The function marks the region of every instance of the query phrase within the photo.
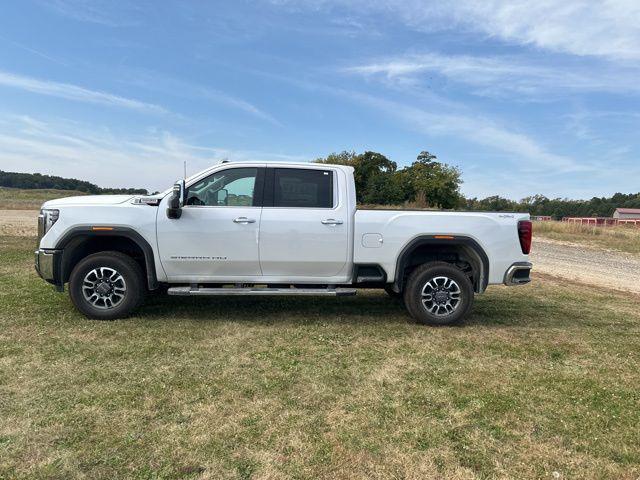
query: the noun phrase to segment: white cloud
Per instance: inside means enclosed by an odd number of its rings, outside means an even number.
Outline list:
[[[351,93],[351,97],[373,107],[380,109],[389,115],[397,118],[414,130],[430,135],[459,138],[506,154],[509,162],[516,165],[520,173],[535,172],[539,175],[553,172],[553,174],[593,170],[590,166],[576,161],[570,157],[553,153],[524,133],[517,132],[498,124],[490,119],[479,116],[433,112],[417,107],[381,99],[367,95]]]
[[[22,116],[0,115],[0,168],[9,171],[36,172],[85,179],[105,187],[143,187],[152,190],[163,190],[170,187],[174,180],[182,176],[183,161],[187,161],[189,175],[226,159],[237,161],[259,160],[268,161],[308,161],[311,157],[254,151],[242,151],[190,143],[185,138],[165,130],[151,129],[138,135],[120,134],[97,125],[87,125],[65,120],[53,120]],[[512,131],[483,118],[460,115],[444,115],[351,92],[339,92],[351,99],[394,116],[410,128],[429,136],[445,136],[487,147],[505,156],[503,166],[485,165],[481,151],[473,158],[468,158],[464,166],[464,193],[481,197],[498,194],[516,199],[532,193],[542,193],[551,196],[562,195],[577,198],[589,197],[595,192],[610,194],[615,190],[632,191],[639,171],[637,166],[625,167],[625,175],[621,178],[622,167],[608,166],[594,175],[594,167],[581,159],[582,163],[550,151],[525,134]]]
[[[8,43],[22,50],[30,53],[39,57],[60,65],[67,67],[68,64],[41,51],[10,39],[0,36],[0,40]]]
[[[197,99],[199,101],[205,100],[238,110],[277,126],[283,126],[278,120],[252,103],[233,95],[189,81],[175,78],[165,73],[136,68],[128,68],[120,71],[119,81],[150,91],[166,94],[183,98]]]
[[[19,89],[43,95],[51,96],[80,102],[91,103],[123,108],[152,113],[168,113],[163,107],[157,105],[119,96],[104,92],[92,90],[71,84],[48,81],[1,71],[0,72],[0,85]]]
[[[139,2],[126,3],[122,4],[106,0],[44,0],[42,5],[61,15],[78,21],[96,24],[109,27],[132,27],[140,24],[143,16]]]
[[[488,149],[484,153],[480,148],[476,154],[467,154],[463,168],[463,193],[470,196],[486,197],[492,195],[499,195],[514,199],[538,193],[551,197],[590,198],[594,195],[611,195],[617,191],[630,192],[637,191],[637,179],[640,174],[640,164],[630,159],[625,146],[606,148],[607,154],[599,156],[597,152],[576,157],[556,153],[533,137],[510,126],[506,126],[489,118],[461,113],[452,114],[433,112],[423,108],[375,98],[366,95],[352,94],[352,98],[381,110],[387,115],[396,117],[408,127],[427,136],[448,137],[452,142],[465,141]]]
[[[476,94],[498,96],[515,93],[536,97],[542,94],[546,98],[551,93],[565,94],[569,92],[605,92],[623,94],[640,94],[640,84],[637,80],[640,75],[640,69],[628,67],[623,68],[604,63],[587,67],[580,65],[575,66],[543,64],[526,61],[521,57],[505,56],[491,56],[447,55],[431,52],[423,54],[410,54],[376,60],[344,69],[346,73],[359,74],[369,77],[380,78],[392,83],[403,85],[424,82],[426,76],[439,75],[452,82],[471,86]]]
[[[250,103],[246,101],[228,94],[207,88],[198,87],[193,86],[200,94],[200,96],[207,99],[245,112],[257,118],[261,119],[278,126],[282,126],[282,124],[272,116]]]
[[[594,55],[619,59],[640,59],[640,3],[636,0],[564,0],[560,3],[556,0],[486,0],[481,2],[448,0],[444,2],[439,2],[437,7],[425,9],[422,20],[427,20],[430,15],[445,19],[451,19],[460,24],[510,42],[533,45],[540,48],[578,55]],[[403,10],[405,16],[409,11]]]
[[[340,97],[382,111],[387,117],[397,119],[407,128],[429,136],[438,137],[447,137],[485,147],[502,154],[504,161],[510,165],[504,167],[524,173],[535,172],[540,176],[560,173],[593,171],[594,167],[565,155],[555,154],[530,136],[485,116],[471,114],[458,103],[442,99],[435,95],[429,97],[430,107],[420,107],[416,103],[410,104],[390,100],[352,90],[343,89],[305,80],[300,80],[285,76],[270,74],[269,78],[276,79],[306,90]]]
[[[351,12],[356,11],[361,14],[376,13],[395,17],[413,29],[427,31],[435,31],[461,27],[514,44],[523,44],[552,51],[584,56],[597,56],[625,60],[640,60],[640,3],[636,0],[483,0],[443,0],[435,1],[413,0],[275,0],[274,4],[301,6],[315,10],[322,8],[346,9]]]
[[[0,168],[8,171],[35,172],[84,179],[105,187],[143,187],[152,190],[163,190],[169,187],[176,178],[181,178],[183,171],[183,162],[187,161],[189,175],[202,170],[224,159],[239,161],[256,160],[306,160],[308,158],[253,151],[242,151],[191,144],[179,136],[164,130],[149,129],[146,133],[135,135],[119,134],[99,126],[89,126],[66,120],[49,121],[26,116],[0,115]]]

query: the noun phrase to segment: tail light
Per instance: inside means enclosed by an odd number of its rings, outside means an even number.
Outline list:
[[[521,247],[523,254],[529,254],[531,248],[532,238],[532,222],[527,220],[523,220],[518,222],[518,234]]]

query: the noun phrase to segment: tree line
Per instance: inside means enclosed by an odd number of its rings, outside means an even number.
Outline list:
[[[611,217],[616,208],[640,208],[640,193],[628,194],[617,193],[610,197],[594,197],[589,200],[577,200],[557,198],[551,200],[543,195],[536,195],[525,198],[519,201],[510,200],[497,196],[488,197],[480,200],[476,198],[466,199],[463,208],[471,210],[483,210],[529,212],[533,215],[550,216],[557,220],[566,217]]]
[[[460,191],[462,176],[460,169],[439,161],[436,156],[427,151],[422,151],[410,165],[401,168],[381,153],[369,151],[362,153],[344,151],[316,159],[316,163],[348,165],[354,168],[357,200],[359,205],[402,206],[409,208],[434,208],[449,209],[528,212],[534,215],[547,215],[557,219],[567,216],[611,216],[616,208],[640,208],[640,193],[632,194],[617,193],[611,197],[595,197],[589,200],[575,200],[563,198],[550,199],[542,195],[530,196],[517,201],[497,196],[491,196],[481,199],[464,197]],[[147,189],[123,188],[103,188],[86,181],[49,175],[8,172],[0,171],[0,186],[27,189],[50,189],[73,190],[94,194],[148,194]]]
[[[617,193],[611,197],[594,197],[589,200],[575,200],[563,198],[548,198],[543,195],[533,195],[517,201],[497,196],[491,196],[483,199],[473,198],[465,198],[461,193],[462,175],[460,169],[438,161],[437,157],[427,151],[421,152],[412,164],[399,169],[396,163],[379,153],[368,151],[358,154],[354,152],[343,151],[315,160],[319,163],[347,165],[353,167],[357,193],[357,200],[360,205],[392,205],[422,208],[437,208],[450,209],[529,212],[533,215],[551,216],[556,219],[569,216],[599,216],[610,217],[616,208],[640,208],[640,193],[630,194]]]
[[[145,195],[149,193],[146,189],[126,188],[103,188],[87,181],[70,178],[65,178],[57,176],[43,175],[39,173],[32,174],[28,173],[7,172],[0,170],[0,187],[5,187],[27,189],[47,189],[70,190],[78,191],[93,194],[140,194]]]

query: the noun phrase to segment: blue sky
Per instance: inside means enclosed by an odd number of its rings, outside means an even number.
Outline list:
[[[402,166],[411,163],[422,149],[463,170],[463,193],[469,196],[501,195],[517,199],[534,193],[581,198],[640,191],[640,3],[636,0],[543,0],[429,1],[407,0],[267,0],[218,2],[26,0],[3,3],[0,19],[0,169],[85,178],[102,186],[143,186],[154,190],[167,188],[181,173],[184,159],[191,174],[223,159],[308,161],[335,151],[379,151]]]

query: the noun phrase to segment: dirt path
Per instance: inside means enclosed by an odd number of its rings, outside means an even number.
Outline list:
[[[535,271],[584,283],[640,293],[640,257],[615,251],[609,251],[593,247],[572,243],[536,237],[534,243],[531,256]],[[0,235],[32,237],[37,234],[36,218],[39,211],[27,210],[0,210]]]
[[[37,235],[37,222],[38,210],[0,210],[0,235],[32,237]]]
[[[534,264],[534,271],[574,280],[583,283],[640,293],[640,257],[629,254],[582,245],[537,237],[534,241],[531,257]]]

